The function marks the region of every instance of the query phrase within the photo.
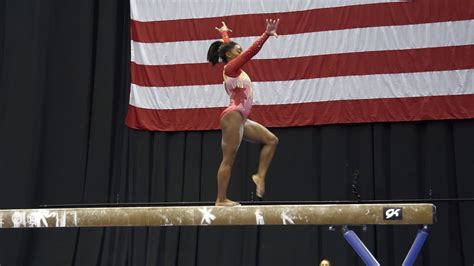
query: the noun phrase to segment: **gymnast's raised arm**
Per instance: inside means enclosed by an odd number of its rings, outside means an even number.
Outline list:
[[[225,74],[230,76],[234,76],[237,71],[244,65],[254,56],[258,53],[269,36],[277,36],[276,31],[279,23],[279,19],[277,20],[270,20],[266,19],[266,29],[264,33],[247,49],[234,58],[226,65],[225,70]]]

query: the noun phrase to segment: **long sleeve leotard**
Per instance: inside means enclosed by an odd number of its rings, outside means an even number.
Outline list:
[[[246,50],[240,54],[235,58],[225,65],[223,74],[225,89],[230,98],[229,106],[221,113],[221,118],[227,113],[231,111],[239,111],[245,120],[248,116],[252,107],[253,101],[252,83],[250,77],[240,68],[259,52],[261,48],[270,35],[265,32]],[[227,32],[222,32],[222,38],[224,43],[230,42]]]

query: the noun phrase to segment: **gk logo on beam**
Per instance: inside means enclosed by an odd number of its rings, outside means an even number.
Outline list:
[[[383,214],[384,220],[402,220],[403,218],[403,209],[401,208],[383,208],[383,210],[384,216]]]

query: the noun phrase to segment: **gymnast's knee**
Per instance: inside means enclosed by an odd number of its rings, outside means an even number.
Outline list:
[[[266,145],[277,146],[279,142],[279,141],[278,137],[272,134],[268,139]]]

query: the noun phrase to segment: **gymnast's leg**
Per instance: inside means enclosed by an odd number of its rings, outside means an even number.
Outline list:
[[[232,201],[227,198],[227,190],[230,179],[231,172],[235,159],[236,155],[242,139],[244,129],[243,118],[239,112],[235,111],[230,111],[223,116],[220,122],[220,125],[222,133],[222,140],[221,145],[223,158],[219,168],[217,176],[218,182],[218,188],[217,197],[215,205],[218,206],[233,206],[240,205],[239,203]]]
[[[266,128],[260,124],[254,121],[247,119],[244,125],[244,139],[251,142],[259,143],[263,144],[260,154],[259,164],[257,173],[252,176],[252,179],[256,185],[256,195],[259,197],[263,197],[265,190],[265,180],[267,172],[273,158],[278,142],[278,138]]]

